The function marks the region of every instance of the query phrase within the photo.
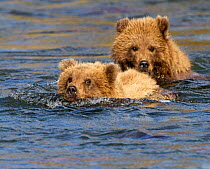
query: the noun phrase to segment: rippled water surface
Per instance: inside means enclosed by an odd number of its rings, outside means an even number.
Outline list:
[[[188,0],[184,1],[175,0],[171,1],[163,0],[154,1],[150,0],[144,1],[117,1],[59,0],[1,0],[0,5],[0,103],[0,168],[161,168],[180,168],[205,169],[210,168],[210,80],[185,80],[167,88],[179,94],[179,97],[173,102],[153,102],[146,100],[134,100],[126,99],[122,100],[107,98],[98,98],[83,100],[79,102],[67,103],[56,91],[56,82],[60,72],[57,66],[60,61],[65,58],[72,58],[86,62],[100,61],[104,63],[110,62],[110,48],[114,39],[116,21],[124,17],[134,17],[166,15],[170,18],[172,36],[189,55],[192,62],[194,71],[206,75],[210,75],[210,2],[206,0],[192,1]]]

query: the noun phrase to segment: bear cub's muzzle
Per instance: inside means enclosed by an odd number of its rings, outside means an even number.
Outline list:
[[[140,61],[139,66],[139,70],[142,72],[147,72],[148,71],[149,63],[149,62],[145,60],[141,60],[143,61]]]
[[[69,98],[76,98],[77,96],[77,90],[76,86],[70,86],[66,89],[66,93]]]

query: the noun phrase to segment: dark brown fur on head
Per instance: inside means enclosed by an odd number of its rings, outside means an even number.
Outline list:
[[[117,36],[113,44],[111,57],[118,63],[123,71],[127,70],[129,68],[133,68],[141,72],[145,72],[157,80],[159,83],[163,81],[174,80],[177,78],[179,73],[188,72],[190,69],[190,63],[188,57],[181,52],[176,45],[170,38],[168,30],[169,30],[169,22],[167,17],[158,16],[154,19],[149,17],[135,19],[131,19],[125,18],[118,21],[116,26]],[[186,63],[182,63],[184,59]]]

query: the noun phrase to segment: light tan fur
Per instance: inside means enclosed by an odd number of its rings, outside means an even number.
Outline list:
[[[170,81],[178,80],[182,80],[188,78],[196,78],[197,74],[191,71],[191,65],[190,61],[188,57],[177,45],[171,38],[169,34],[169,22],[167,17],[157,16],[155,19],[150,17],[139,18],[135,19],[131,19],[125,18],[118,21],[116,27],[117,35],[112,47],[112,52],[111,56],[120,66],[123,71],[127,70],[129,68],[133,68],[141,72],[147,73],[153,78],[160,84]],[[142,70],[140,63],[142,61],[147,61],[149,65],[147,69]]]
[[[120,72],[117,77],[116,82],[121,84],[120,85],[122,86],[124,93],[124,95],[128,98],[145,98],[145,97],[153,94],[159,87],[154,80],[147,75],[142,73],[140,73],[133,69],[128,69],[128,70],[124,72]]]
[[[59,66],[62,71],[58,80],[58,93],[64,94],[64,98],[67,100],[72,101],[89,97],[101,97],[122,98],[126,98],[137,99],[146,98],[155,100],[160,99],[172,99],[175,98],[165,94],[165,90],[159,87],[156,83],[156,81],[146,74],[140,73],[134,69],[130,69],[124,72],[121,71],[118,65],[111,63],[107,64],[103,64],[99,62],[91,63],[79,63],[72,59],[66,59],[60,62]],[[69,92],[69,88],[73,86],[76,88],[76,92],[72,94]]]

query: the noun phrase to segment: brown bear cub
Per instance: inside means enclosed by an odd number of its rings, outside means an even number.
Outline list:
[[[62,71],[58,80],[58,93],[64,94],[64,98],[69,101],[74,101],[80,99],[92,97],[100,97],[123,98],[129,98],[133,99],[147,98],[152,100],[165,99],[174,99],[174,95],[169,93],[165,90],[159,87],[156,83],[156,81],[146,74],[140,73],[134,69],[130,69],[124,72],[120,70],[119,66],[113,63],[103,64],[99,62],[91,63],[79,63],[72,59],[65,59],[59,63],[59,67]]]
[[[186,79],[187,78],[203,79],[202,75],[200,75],[191,71],[191,65],[190,61],[188,57],[177,45],[169,36],[169,22],[167,17],[158,16],[154,19],[150,17],[139,18],[137,19],[131,19],[125,18],[118,21],[116,26],[117,36],[113,44],[111,57],[118,63],[123,71],[127,70],[129,68],[133,68],[141,72],[146,72],[160,84],[167,82]]]

